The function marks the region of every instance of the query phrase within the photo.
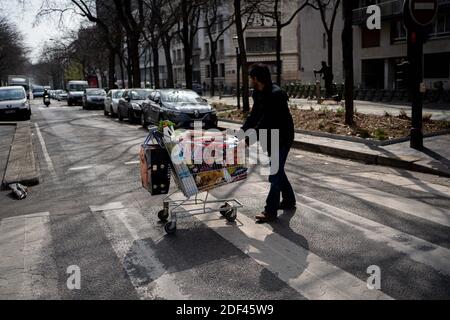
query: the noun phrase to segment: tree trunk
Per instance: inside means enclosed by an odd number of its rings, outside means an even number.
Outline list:
[[[210,68],[211,72],[210,73],[210,94],[212,98],[215,94],[215,67],[217,63],[216,54],[215,52],[212,52],[210,56]],[[211,49],[213,46],[214,45],[211,45]]]
[[[153,64],[154,85],[155,89],[159,89],[161,87],[160,83],[159,66],[159,50],[158,45],[155,40],[152,44],[152,48]]]
[[[237,33],[240,52],[240,58],[242,74],[242,82],[243,90],[242,94],[243,100],[243,112],[247,114],[250,110],[249,97],[249,88],[248,71],[248,67],[244,35],[243,27],[241,18],[236,18],[236,33]],[[242,17],[241,10],[241,0],[234,0],[234,9],[236,17]]]
[[[116,63],[115,55],[116,57],[114,50],[110,49],[109,51],[109,55],[108,74],[108,87],[112,89],[115,87],[115,61]]]
[[[174,86],[173,62],[172,60],[171,53],[171,39],[169,39],[165,37],[162,38],[162,43],[164,50],[166,62],[167,70],[167,87],[169,88],[173,88]]]
[[[132,72],[133,86],[137,88],[141,88],[141,78],[140,67],[139,46],[139,35],[132,34],[129,42],[129,46],[128,50],[129,54],[129,58],[131,61]]]
[[[119,55],[120,64],[120,68],[122,84],[122,89],[125,89],[125,76],[124,69],[123,60]]]
[[[328,64],[332,71],[333,73],[333,29],[332,29],[328,32],[327,36],[328,56]]]
[[[129,57],[127,57],[127,73],[128,83],[127,87],[129,88],[133,88],[135,86],[133,86],[132,69],[131,62]]]
[[[276,43],[276,54],[277,72],[276,81],[277,85],[281,86],[282,65],[281,54],[282,46],[281,31],[281,27],[278,22],[277,24]]]
[[[182,38],[184,54],[185,75],[186,87],[188,89],[192,89],[193,85],[192,74],[192,57],[193,51],[192,44],[190,40],[190,29],[188,13],[187,6],[187,0],[182,0],[181,4],[182,10],[182,18],[183,22],[182,31]]]
[[[354,124],[354,81],[353,58],[353,23],[352,0],[343,0],[344,20],[344,28],[342,34],[343,58],[344,69],[345,77],[345,90],[344,94],[345,104],[345,123],[350,126]]]

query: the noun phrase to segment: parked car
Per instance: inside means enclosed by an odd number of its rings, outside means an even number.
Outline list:
[[[217,128],[218,120],[215,110],[209,105],[205,99],[201,97],[195,92],[191,90],[163,89],[165,90],[156,90],[142,106],[141,124],[146,127],[149,124],[158,124],[162,120],[169,120],[174,123],[179,128],[193,128],[196,121],[201,121],[205,129],[210,128]]]
[[[83,96],[84,92],[88,87],[88,82],[86,81],[69,81],[67,86],[68,94],[67,100],[69,106],[79,103],[81,104],[83,100]]]
[[[67,92],[64,90],[57,90],[56,93],[56,98],[58,101],[62,101],[67,100],[67,96],[68,96]]]
[[[23,120],[30,120],[31,112],[31,108],[27,96],[25,89],[21,86],[12,86],[8,87],[0,87],[0,119],[3,120],[3,119],[16,118],[18,117]]]
[[[105,107],[105,116],[107,116],[110,114],[114,117],[116,117],[118,113],[118,107],[119,101],[122,97],[124,90],[118,90],[114,89],[116,90],[110,90],[107,95],[105,101],[104,105]]]
[[[122,97],[119,101],[118,108],[118,115],[119,121],[123,121],[126,117],[130,123],[138,123],[141,118],[142,114],[142,105],[149,97],[155,90],[149,89],[129,89],[124,91]]]
[[[86,89],[84,93],[82,101],[83,109],[99,108],[103,109],[105,100],[106,94],[105,90],[101,89]]]

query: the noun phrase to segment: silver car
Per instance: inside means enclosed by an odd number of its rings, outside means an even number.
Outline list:
[[[107,96],[105,100],[105,107],[104,112],[105,116],[112,115],[110,116],[117,117],[118,113],[118,109],[119,101],[122,97],[124,90],[122,90],[115,89],[109,91]]]
[[[31,108],[24,88],[20,86],[13,86],[9,87],[0,87],[0,120],[8,120],[12,118],[18,118],[22,120],[30,120],[31,114]]]

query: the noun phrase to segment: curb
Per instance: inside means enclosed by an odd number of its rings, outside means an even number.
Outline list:
[[[31,131],[30,121],[16,122],[16,132],[15,132],[5,172],[2,183],[3,188],[11,184],[16,183],[20,183],[27,186],[33,186],[39,184],[40,176],[34,153]]]
[[[294,140],[293,144],[293,148],[316,153],[324,154],[345,159],[348,159],[357,161],[372,165],[377,165],[403,169],[411,171],[435,175],[443,177],[450,177],[450,171],[448,172],[443,171],[424,166],[416,163],[418,160],[407,160],[380,155],[376,153],[369,153],[352,150],[337,148],[330,146],[321,145],[302,141]],[[237,124],[241,124],[240,122],[234,121],[221,120],[219,121]]]

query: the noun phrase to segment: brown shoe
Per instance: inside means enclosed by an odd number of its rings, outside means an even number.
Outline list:
[[[258,223],[265,223],[274,221],[278,218],[277,217],[275,214],[271,214],[264,212],[256,216],[256,219]]]

